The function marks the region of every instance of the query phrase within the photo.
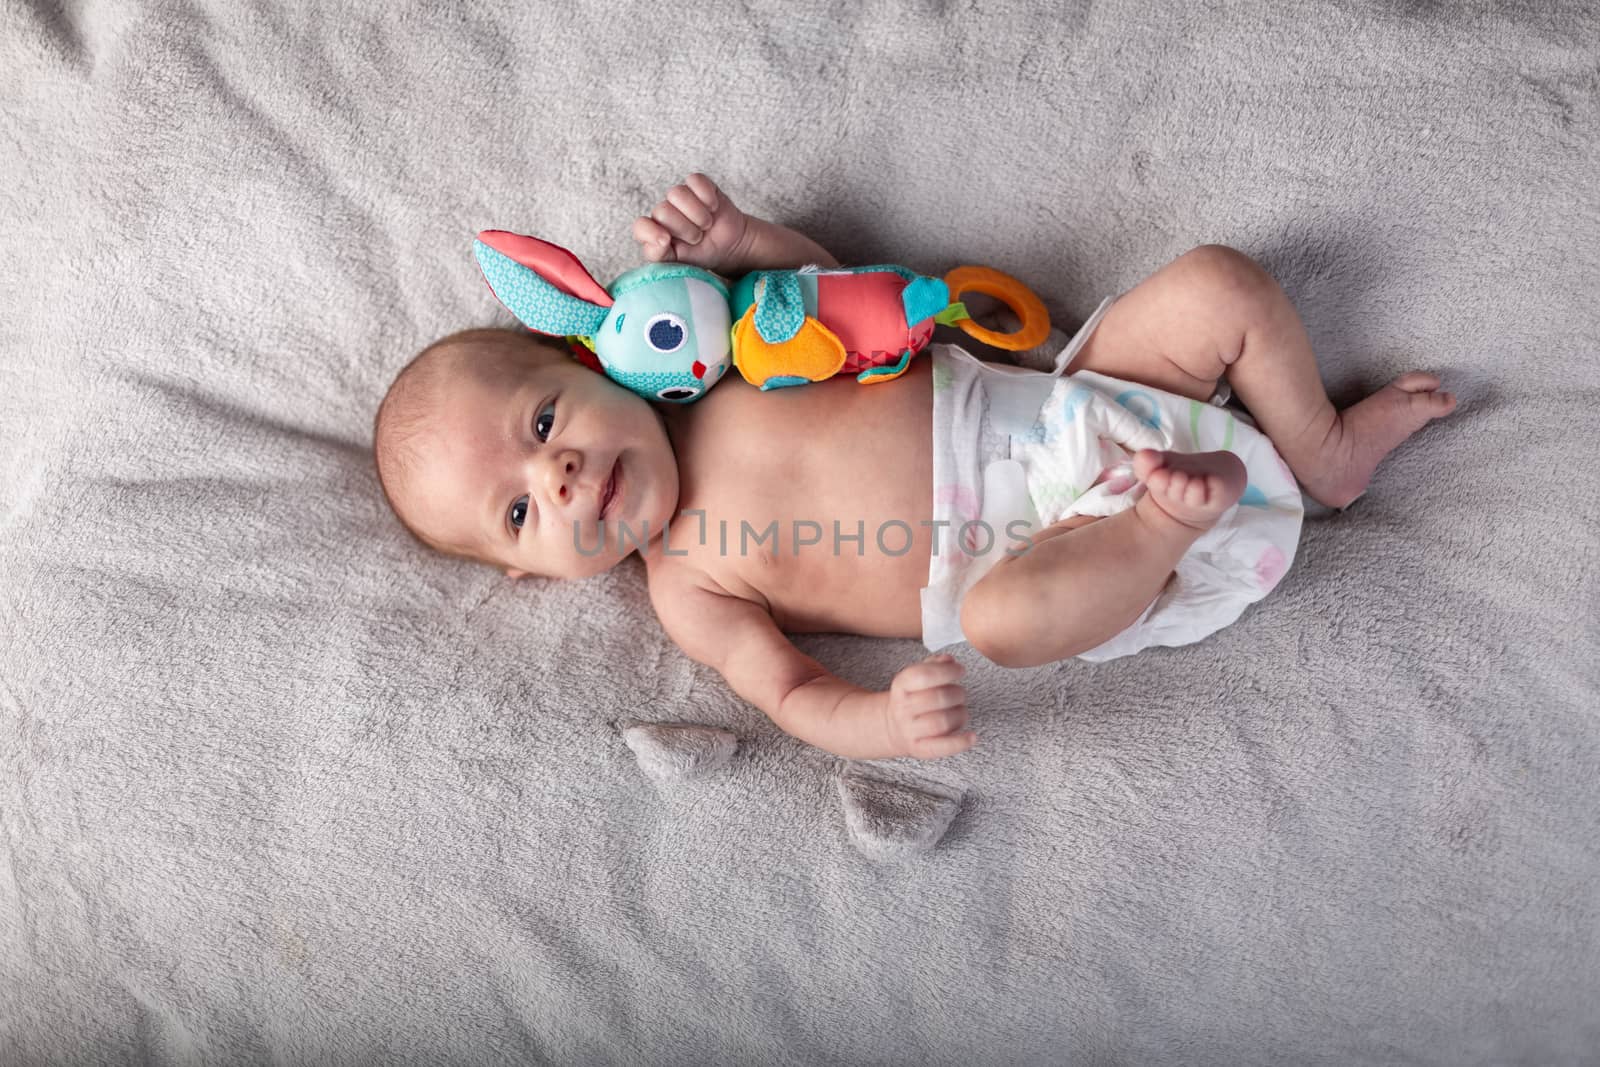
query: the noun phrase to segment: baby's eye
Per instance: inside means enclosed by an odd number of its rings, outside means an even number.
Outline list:
[[[682,319],[670,313],[663,313],[653,317],[646,323],[645,336],[650,346],[658,352],[669,353],[681,348],[686,339],[686,326]]]
[[[534,426],[536,434],[541,441],[547,441],[553,429],[554,423],[554,403],[550,403],[541,409],[535,419]]]
[[[513,504],[510,511],[510,521],[513,528],[521,529],[526,521],[528,506],[528,497],[524,495],[516,500]]]

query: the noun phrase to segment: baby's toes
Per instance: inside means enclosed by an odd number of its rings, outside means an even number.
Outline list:
[[[1437,390],[1442,383],[1438,376],[1425,372],[1409,372],[1394,380],[1390,385],[1407,393],[1427,392]]]
[[[1397,381],[1396,391],[1388,394],[1393,398],[1394,410],[1405,414],[1392,416],[1397,422],[1414,423],[1418,425],[1425,421],[1445,415],[1454,409],[1456,401],[1453,394],[1431,389],[1413,391],[1400,388]]]
[[[1160,469],[1165,464],[1165,452],[1153,449],[1141,449],[1134,456],[1134,475],[1139,480],[1148,483],[1149,479],[1153,472]]]
[[[1191,479],[1183,498],[1185,504],[1192,507],[1201,507],[1208,503],[1213,490],[1212,479],[1201,476],[1196,476]]]
[[[1453,393],[1439,391],[1416,394],[1413,403],[1421,402],[1432,417],[1436,417],[1447,414],[1456,407],[1456,399]]]

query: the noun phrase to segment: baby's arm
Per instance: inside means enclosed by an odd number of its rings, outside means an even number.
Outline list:
[[[673,187],[648,215],[635,220],[632,233],[649,261],[674,261],[692,264],[730,277],[756,270],[794,268],[809,265],[836,267],[839,261],[814,241],[786,227],[743,213],[707,176],[695,172],[680,185]]]
[[[976,735],[968,729],[964,689],[958,681],[965,670],[949,656],[935,656],[898,672],[888,692],[872,692],[838,678],[793,646],[762,605],[704,587],[687,576],[664,579],[651,575],[651,595],[665,630],[692,659],[716,668],[735,692],[767,714],[780,729],[802,740],[846,759],[873,759],[906,756],[933,758],[956,754],[976,743]]]

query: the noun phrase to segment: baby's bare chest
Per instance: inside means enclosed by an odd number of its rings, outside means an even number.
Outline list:
[[[671,533],[671,551],[684,552],[683,563],[701,569],[731,593],[765,601],[786,630],[835,630],[887,636],[917,636],[920,632],[920,588],[926,583],[931,542],[931,393],[926,360],[921,360],[900,380],[866,387],[846,379],[763,393],[740,382],[726,382],[699,404],[693,423],[677,442],[680,488],[679,514]]]

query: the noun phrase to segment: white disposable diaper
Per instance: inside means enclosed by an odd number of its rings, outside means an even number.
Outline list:
[[[1132,477],[1132,456],[1141,447],[1188,452],[1230,450],[1240,457],[1249,473],[1246,493],[1181,559],[1172,578],[1133,625],[1080,658],[1102,662],[1155,645],[1175,646],[1198,641],[1227,625],[1275,586],[1294,560],[1303,513],[1301,495],[1292,474],[1271,443],[1241,412],[1088,371],[1061,376],[1113,302],[1107,299],[1057,358],[1053,374],[982,362],[958,347],[938,344],[933,350],[933,501],[936,542],[922,604],[923,641],[931,650],[964,640],[959,609],[966,592],[996,563],[1024,547],[1031,534],[1072,515],[1108,516],[1134,505],[1145,490]]]

